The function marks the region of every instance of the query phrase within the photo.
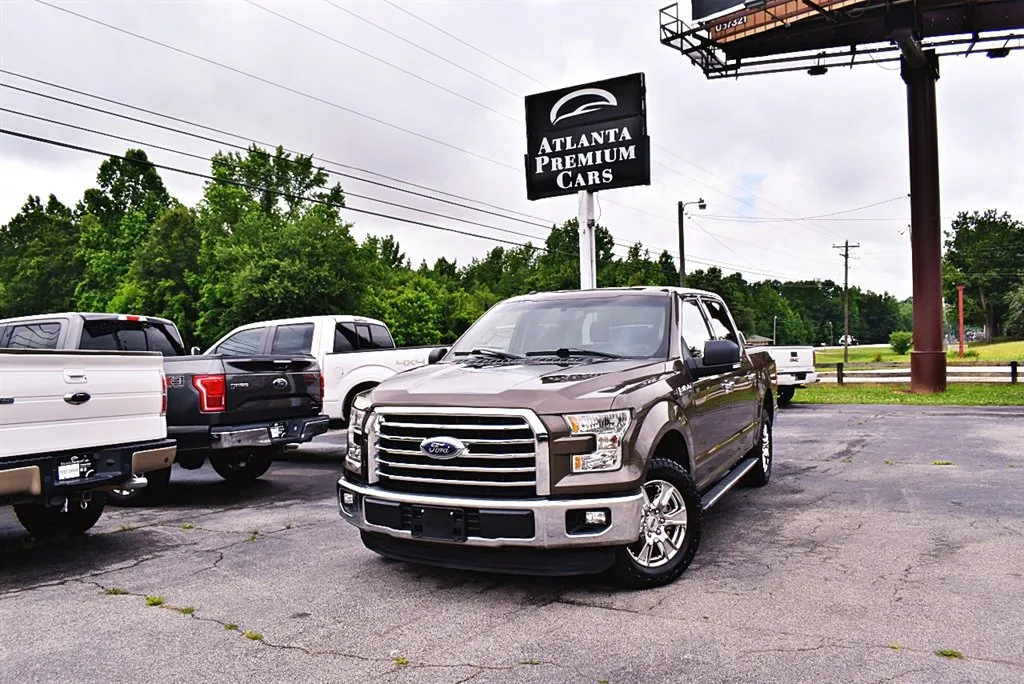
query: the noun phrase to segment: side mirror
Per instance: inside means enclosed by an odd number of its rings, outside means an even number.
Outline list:
[[[705,367],[730,366],[740,362],[740,348],[736,343],[726,340],[710,340],[705,343],[703,355],[703,363]]]
[[[444,358],[448,351],[448,348],[436,348],[431,350],[428,356],[428,364],[435,364]]]
[[[200,347],[196,346],[192,346],[190,350],[190,355],[201,355],[202,351]]]

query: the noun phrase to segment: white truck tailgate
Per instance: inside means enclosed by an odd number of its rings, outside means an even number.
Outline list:
[[[120,354],[77,352],[25,352],[0,351],[0,458],[98,447],[167,438],[166,419],[162,412],[164,384],[162,356],[155,354]]]

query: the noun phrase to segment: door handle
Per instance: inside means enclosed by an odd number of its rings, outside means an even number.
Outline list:
[[[83,369],[67,369],[63,371],[64,382],[68,384],[81,384],[87,382],[87,372]]]
[[[66,393],[63,398],[66,403],[74,405],[80,405],[87,402],[91,399],[91,395],[86,392],[79,392],[75,393]]]

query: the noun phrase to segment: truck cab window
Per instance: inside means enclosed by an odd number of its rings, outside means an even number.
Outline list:
[[[705,343],[713,338],[712,337],[703,313],[696,299],[686,299],[681,302],[680,312],[682,336],[684,343],[693,357],[698,358],[702,356]]]
[[[52,323],[41,323],[13,325],[10,330],[9,339],[5,347],[11,348],[32,349],[56,349],[61,327],[60,323],[54,322]]]
[[[284,325],[277,327],[271,350],[273,354],[307,354],[311,353],[314,326],[311,322],[302,324]]]
[[[384,326],[378,325],[370,325],[369,327],[373,348],[378,349],[391,349],[395,347],[394,341],[389,332]]]
[[[156,351],[165,356],[184,356],[184,349],[180,342],[162,325],[158,323],[135,321],[123,321],[110,319],[88,320],[84,324],[79,348],[85,350],[137,351],[144,352]]]
[[[720,340],[726,340],[738,343],[738,339],[735,333],[727,312],[723,304],[715,300],[708,299],[704,299],[703,302],[709,314],[709,322],[715,339]]]
[[[354,351],[358,349],[358,339],[353,325],[348,323],[339,323],[335,325],[334,345],[333,349],[334,353],[344,353]]]
[[[221,354],[229,356],[245,356],[258,354],[264,330],[262,327],[240,331],[226,339],[212,351],[217,354]]]
[[[355,325],[358,339],[358,346],[360,350],[372,349],[373,345],[370,332],[370,326],[363,324]]]

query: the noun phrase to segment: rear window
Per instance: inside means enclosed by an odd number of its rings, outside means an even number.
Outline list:
[[[102,319],[84,322],[81,342],[79,348],[85,350],[132,351],[158,352],[165,356],[182,356],[185,352],[179,340],[163,323]]]
[[[41,323],[12,325],[10,331],[10,337],[6,345],[8,348],[33,349],[56,349],[61,328],[61,324],[57,322]]]
[[[277,327],[271,353],[278,354],[309,354],[311,350],[314,327],[312,323],[285,325]]]

